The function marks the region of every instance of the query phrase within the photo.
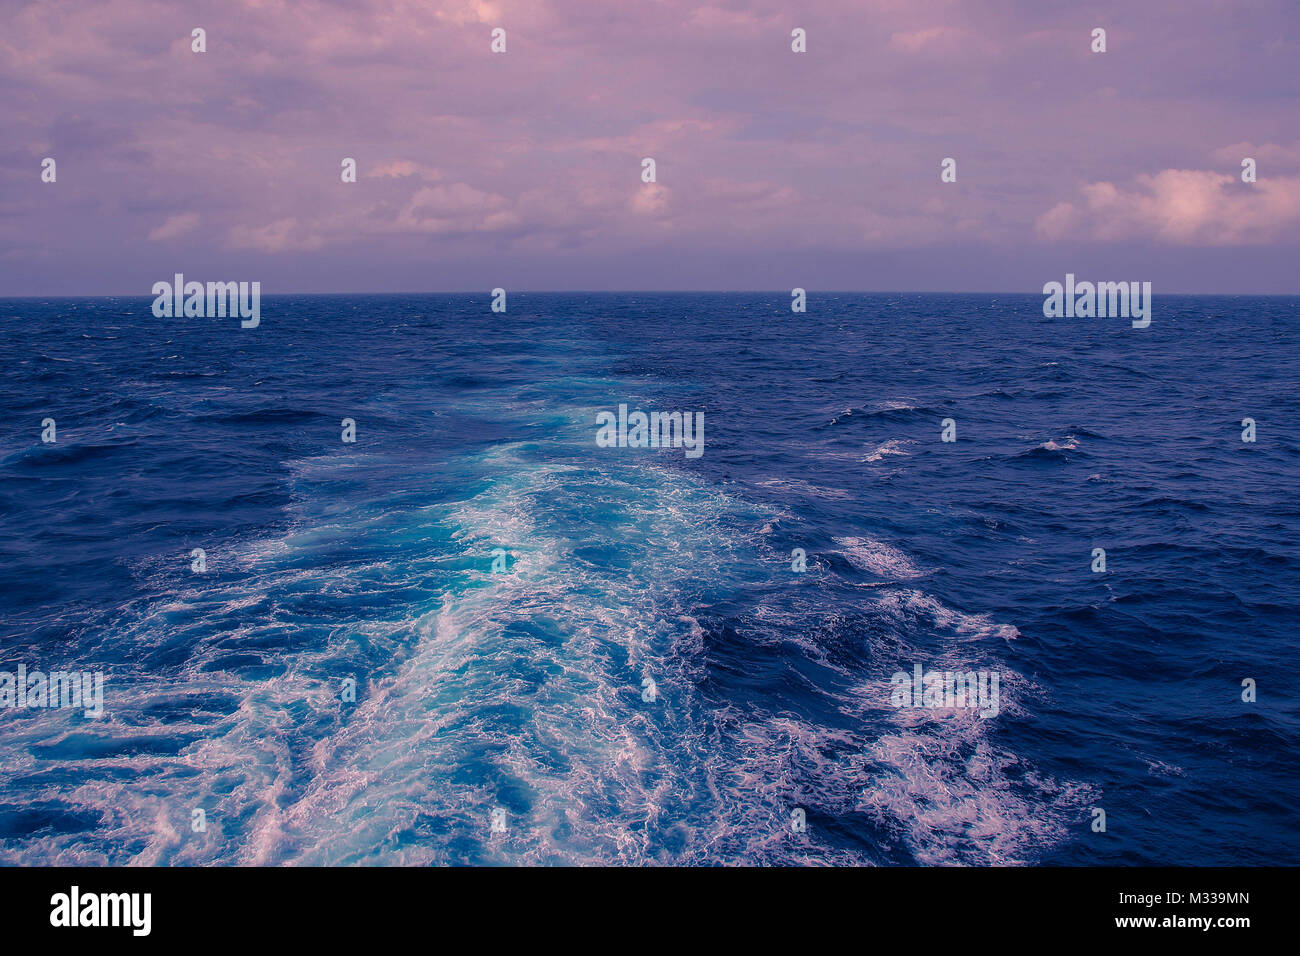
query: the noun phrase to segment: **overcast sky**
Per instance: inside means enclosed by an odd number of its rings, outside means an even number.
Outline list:
[[[147,294],[158,279],[261,280],[264,292],[598,289],[750,289],[1030,291],[1070,271],[1087,280],[1148,280],[1160,291],[1300,293],[1300,2],[957,0],[741,0],[712,3],[642,0],[337,0],[0,2],[0,295]],[[342,158],[357,159],[358,182],[340,182]],[[641,183],[642,157],[656,159],[658,183]],[[1257,160],[1258,183],[1241,182],[1242,158]],[[957,160],[957,183],[939,181],[944,157]],[[506,29],[506,54],[490,52],[492,28]],[[807,53],[791,52],[791,29],[807,30]],[[42,158],[57,160],[57,183],[41,182]],[[1107,53],[1091,53],[1093,28],[1106,28]],[[206,29],[207,52],[191,53],[192,28]]]

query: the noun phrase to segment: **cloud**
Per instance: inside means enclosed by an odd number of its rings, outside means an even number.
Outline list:
[[[938,54],[947,54],[959,51],[969,38],[966,31],[937,26],[919,30],[894,32],[890,38],[890,47],[908,53],[917,53],[923,51]]]
[[[1284,239],[1294,240],[1300,223],[1300,176],[1263,177],[1255,184],[1242,183],[1239,177],[1219,171],[1167,169],[1153,175],[1139,175],[1129,187],[1107,181],[1084,184],[1079,200],[1058,203],[1037,219],[1037,234],[1048,241],[1075,238],[1097,241],[1148,239],[1170,244],[1215,246],[1263,244]]]
[[[200,214],[189,212],[171,216],[162,224],[148,233],[148,239],[152,241],[165,241],[173,239],[191,231],[197,227],[201,219]]]
[[[633,211],[640,215],[651,217],[662,217],[667,210],[669,195],[669,190],[661,184],[655,183],[647,183],[631,192],[630,206]]]
[[[483,0],[444,0],[434,4],[434,14],[438,19],[457,24],[476,24],[499,23],[502,17],[500,6]]]
[[[1246,141],[1233,144],[1214,151],[1211,156],[1216,160],[1232,167],[1239,167],[1242,160],[1249,157],[1255,159],[1258,164],[1277,170],[1291,170],[1300,169],[1300,142],[1285,146],[1268,143],[1259,145]]]
[[[306,268],[293,253],[313,252],[307,287],[330,288],[346,273],[354,286],[445,282],[426,263],[508,257],[560,286],[586,287],[624,260],[656,282],[679,281],[666,263],[780,256],[797,272],[838,268],[842,287],[860,287],[859,255],[929,247],[944,253],[900,256],[891,282],[960,272],[994,249],[1006,260],[1026,263],[1045,239],[1080,235],[1250,247],[1294,237],[1294,186],[1300,155],[1289,120],[1295,101],[1294,0],[1266,0],[1244,21],[1226,4],[1179,21],[1180,0],[1152,0],[1128,10],[1109,35],[1112,53],[1094,57],[1074,9],[1037,0],[820,0],[795,8],[781,0],[590,0],[193,0],[190,19],[179,23],[163,0],[121,0],[98,6],[67,0],[16,1],[0,37],[6,156],[0,164],[0,291],[113,289],[148,251],[122,245],[123,234],[183,241],[217,268],[244,267],[246,250],[267,255],[265,279]],[[59,160],[58,185],[42,189],[34,172],[44,155]],[[937,164],[944,155],[959,159],[960,182],[940,184]],[[648,155],[658,161],[659,188],[643,188],[639,162]],[[1258,159],[1260,182],[1248,187],[1238,179],[1242,155]],[[197,23],[207,29],[208,53],[191,53],[188,32]],[[490,30],[509,30],[509,53],[491,53]],[[340,183],[341,158],[357,159],[358,182]],[[790,51],[790,30],[808,30],[808,53]],[[35,287],[36,266],[54,279]]]
[[[488,192],[462,182],[429,186],[421,186],[392,213],[387,203],[372,207],[366,216],[355,223],[356,230],[393,234],[449,235],[499,231],[517,225],[519,220],[506,197]]]
[[[313,234],[307,234],[295,218],[282,218],[261,227],[234,226],[228,233],[228,244],[234,249],[249,249],[270,253],[309,251],[321,248],[324,243],[322,238]]]
[[[430,167],[408,160],[396,160],[386,163],[381,163],[364,174],[370,177],[377,178],[402,178],[417,175],[426,180],[437,180],[442,178],[441,173],[438,169]]]

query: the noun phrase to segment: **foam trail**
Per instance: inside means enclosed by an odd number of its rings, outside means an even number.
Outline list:
[[[130,611],[104,639],[131,641],[143,660],[187,647],[185,663],[149,681],[118,674],[107,721],[91,727],[57,711],[32,715],[0,744],[27,789],[52,765],[78,777],[78,786],[34,787],[69,823],[42,840],[5,842],[5,862],[214,863],[750,863],[883,862],[896,847],[918,862],[1025,862],[1063,837],[1063,823],[1081,798],[1078,789],[1010,771],[1019,758],[996,745],[985,722],[888,708],[888,675],[900,658],[968,663],[973,653],[1004,670],[1005,713],[1021,709],[1026,683],[997,660],[1012,627],[954,611],[920,590],[896,584],[874,594],[861,622],[827,620],[815,593],[794,592],[758,529],[773,516],[650,458],[572,456],[517,441],[460,461],[462,492],[431,502],[417,477],[410,490],[345,508],[308,498],[288,535],[245,543],[230,577]],[[782,705],[780,680],[755,683],[743,694],[722,694],[719,682],[736,679],[717,642],[734,633],[748,659],[826,668],[809,707]],[[864,536],[841,539],[848,560],[895,582],[921,573],[901,550]],[[817,829],[793,839],[788,813],[805,806],[814,821],[859,816],[878,826],[877,845],[838,844]],[[334,479],[366,465],[304,461],[297,470],[304,486]],[[701,603],[704,592],[737,596],[727,616]],[[360,687],[356,705],[342,703],[338,686],[351,675]],[[508,832],[492,834],[489,815],[498,806],[507,812]],[[491,551],[510,552],[506,573],[491,573]],[[207,812],[207,833],[190,832],[193,808]],[[849,661],[827,656],[836,642],[853,648]],[[658,687],[654,703],[641,698],[647,678]]]

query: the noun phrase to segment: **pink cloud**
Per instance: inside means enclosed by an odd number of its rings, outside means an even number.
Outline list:
[[[148,239],[152,241],[165,241],[173,239],[192,231],[198,226],[201,217],[196,213],[191,212],[171,216],[162,224],[149,233]]]
[[[309,251],[321,248],[324,242],[321,237],[305,232],[295,218],[283,218],[260,227],[234,226],[228,233],[228,243],[232,248],[253,250],[270,253]]]
[[[1244,141],[1216,150],[1212,153],[1213,158],[1229,167],[1239,167],[1242,160],[1246,158],[1254,158],[1257,164],[1273,170],[1293,170],[1300,169],[1300,141],[1286,146],[1269,143],[1257,144],[1248,141]]]
[[[1129,187],[1106,181],[1083,185],[1078,201],[1058,203],[1037,219],[1037,234],[1048,240],[1080,238],[1096,241],[1151,239],[1169,244],[1218,246],[1262,244],[1288,237],[1293,239],[1300,223],[1300,176],[1263,177],[1253,185],[1241,182],[1240,177],[1218,171],[1166,169],[1154,175],[1138,175]]]
[[[663,216],[667,210],[669,199],[669,190],[663,185],[656,183],[647,183],[636,189],[632,194],[630,205],[635,213],[654,218]]]

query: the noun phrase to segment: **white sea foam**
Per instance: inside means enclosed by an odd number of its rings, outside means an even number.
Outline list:
[[[1079,442],[1075,436],[1068,436],[1059,442],[1053,439],[1049,439],[1038,446],[1039,449],[1050,451],[1061,451],[1076,450],[1079,446]]]
[[[995,637],[1007,640],[1017,639],[1021,634],[1014,625],[997,623],[988,615],[967,614],[948,607],[932,595],[913,589],[902,589],[879,594],[872,606],[881,613],[902,623],[907,622],[915,626],[919,622],[950,632],[955,640],[966,641]]]
[[[873,463],[881,461],[888,456],[905,456],[910,454],[902,449],[904,445],[915,443],[907,440],[893,439],[878,445],[860,460],[864,462]]]
[[[174,599],[133,610],[104,641],[127,642],[144,657],[184,646],[190,656],[173,677],[127,682],[108,702],[109,718],[91,729],[58,712],[7,726],[0,750],[12,774],[45,774],[30,793],[98,824],[0,846],[4,862],[115,863],[563,863],[864,862],[862,852],[824,840],[815,821],[828,815],[866,814],[921,862],[1023,862],[1058,840],[1079,791],[1040,777],[991,740],[986,721],[888,707],[888,675],[898,664],[866,647],[874,677],[828,655],[811,631],[835,624],[811,596],[758,604],[750,624],[805,650],[842,684],[822,689],[838,723],[722,702],[705,692],[711,632],[687,597],[698,580],[739,593],[762,571],[761,542],[735,530],[762,522],[742,504],[678,470],[638,467],[612,472],[535,461],[524,446],[499,446],[478,462],[494,479],[461,501],[404,510],[300,514],[288,535],[247,542],[221,556],[244,574],[185,587]],[[1017,636],[1012,626],[957,611],[919,590],[888,586],[862,605],[894,635],[938,634],[952,663],[984,662],[1003,671],[1004,714],[1024,713],[1027,684],[998,661],[999,639]],[[455,579],[455,588],[429,587],[429,602],[344,620],[320,619],[319,596],[334,593],[341,602],[396,586],[420,588],[423,576]],[[894,582],[924,574],[901,550],[868,537],[845,537],[835,542],[853,564]],[[339,541],[368,536],[404,542],[400,563],[338,558]],[[223,659],[259,649],[276,676],[223,666]],[[608,548],[631,559],[603,564],[575,560],[578,547]],[[810,809],[811,834],[792,836],[788,812],[796,805]],[[353,672],[359,680],[355,705],[340,702],[338,678]],[[487,814],[499,804],[508,810],[509,832],[490,835]],[[506,573],[490,572],[490,550],[509,551]],[[205,835],[188,829],[194,806],[208,814]],[[587,525],[563,509],[576,500],[592,512]],[[165,713],[158,705],[169,696],[197,702]],[[646,676],[658,685],[656,704],[640,699]],[[62,742],[67,748],[34,759],[30,748]],[[61,770],[83,781],[70,789],[53,783]],[[313,639],[274,643],[309,626]],[[889,648],[928,661],[919,647]],[[230,626],[213,633],[213,613]]]
[[[769,478],[755,482],[757,486],[766,488],[779,489],[810,497],[828,500],[849,500],[853,497],[847,490],[819,485],[800,479]]]
[[[908,556],[898,549],[884,542],[872,538],[846,536],[834,538],[835,542],[842,550],[842,554],[856,567],[890,580],[905,580],[923,576],[925,572],[916,567]]]

